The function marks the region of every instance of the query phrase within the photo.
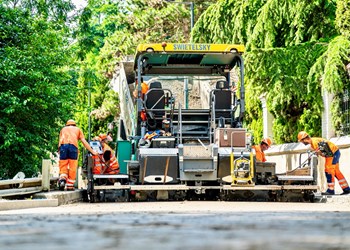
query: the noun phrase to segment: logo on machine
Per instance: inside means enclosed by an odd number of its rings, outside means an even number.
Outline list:
[[[174,44],[174,50],[185,50],[202,51],[209,51],[211,46],[212,45],[206,44]]]

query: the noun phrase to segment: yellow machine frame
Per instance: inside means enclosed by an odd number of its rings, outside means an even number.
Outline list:
[[[254,164],[253,153],[250,153],[250,160],[242,156],[241,156],[235,160],[234,159],[234,155],[233,150],[230,155],[230,161],[231,173],[232,181],[231,186],[240,186],[238,185],[247,186],[253,186],[255,185],[253,181],[254,169]],[[240,163],[244,163],[246,162],[250,163],[249,164],[249,169],[248,176],[246,177],[242,177],[235,173],[239,172],[238,167]]]

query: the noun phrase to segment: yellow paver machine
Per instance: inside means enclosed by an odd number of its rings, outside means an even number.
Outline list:
[[[128,189],[128,200],[161,200],[196,199],[227,200],[308,201],[312,200],[317,189],[315,173],[316,159],[311,157],[302,167],[305,171],[292,173],[276,174],[275,163],[257,163],[252,148],[252,136],[243,126],[245,107],[244,68],[243,58],[244,46],[231,44],[202,44],[163,43],[159,44],[142,44],[137,47],[133,68],[133,77],[128,77],[126,81],[118,82],[120,101],[122,112],[119,127],[121,132],[118,141],[132,145],[128,155],[123,157],[126,167],[125,173],[129,179],[127,185],[121,185],[121,189]],[[146,90],[140,85],[143,81],[147,86]],[[118,189],[117,185],[113,184],[113,189]]]

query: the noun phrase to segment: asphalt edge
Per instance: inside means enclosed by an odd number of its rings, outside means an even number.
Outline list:
[[[82,201],[84,200],[84,190],[76,190],[74,191],[59,191],[43,192],[37,193],[33,195],[33,198],[36,199],[57,199],[58,201],[58,206],[62,205],[69,204]]]
[[[29,208],[48,207],[57,207],[58,205],[58,200],[56,199],[29,199],[27,200],[0,200],[0,211],[11,210],[24,209]]]
[[[84,190],[77,190],[73,191],[61,191],[41,192],[33,194],[30,199],[17,200],[5,199],[0,199],[0,211],[11,210],[44,207],[56,207],[61,205],[70,204],[77,202],[84,201],[85,194]]]

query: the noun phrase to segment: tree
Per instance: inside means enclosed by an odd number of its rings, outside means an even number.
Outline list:
[[[31,1],[14,1],[23,5],[10,5],[10,1],[6,1],[0,5],[0,57],[0,83],[1,87],[0,98],[0,142],[1,159],[0,166],[0,175],[4,177],[13,177],[19,170],[30,176],[41,170],[41,164],[42,158],[48,158],[50,152],[57,151],[59,129],[63,122],[70,116],[74,98],[75,83],[73,82],[69,66],[72,61],[69,53],[66,29],[60,27],[64,18],[59,16],[53,20],[44,13],[44,5],[34,11],[35,7],[28,8],[24,7]],[[57,5],[65,2],[55,1]],[[47,5],[47,13],[49,10]]]
[[[246,45],[247,51],[245,55],[246,74],[245,79],[246,91],[246,115],[247,127],[253,130],[255,138],[262,138],[261,102],[258,98],[261,95],[266,95],[268,108],[275,118],[273,130],[275,142],[279,143],[295,141],[298,130],[306,130],[316,136],[321,136],[322,91],[326,89],[335,93],[336,97],[332,109],[335,126],[339,125],[342,116],[339,107],[339,96],[347,85],[349,86],[344,66],[349,60],[349,45],[347,40],[349,23],[349,0],[340,1],[324,0],[305,1],[301,0],[263,0],[259,1],[251,0],[222,0],[211,6],[199,19],[193,32],[194,41],[200,42],[227,43],[242,43]],[[343,33],[343,38],[337,36]]]

